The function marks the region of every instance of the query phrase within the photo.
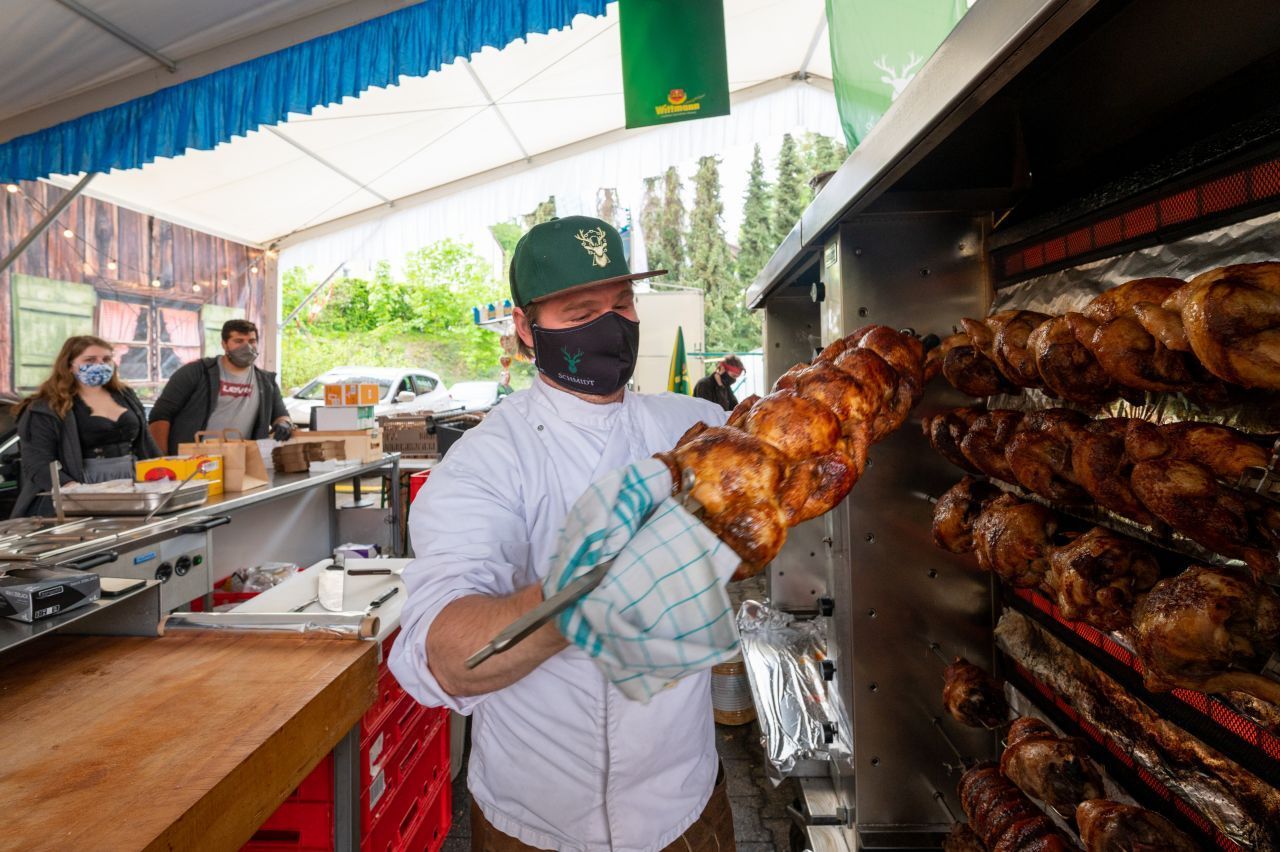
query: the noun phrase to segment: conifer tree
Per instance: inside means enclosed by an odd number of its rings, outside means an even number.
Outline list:
[[[744,203],[744,211],[739,233],[739,253],[737,259],[737,272],[739,280],[748,287],[776,249],[770,234],[770,211],[771,199],[768,185],[764,178],[764,167],[759,145],[756,145],[750,168]]]
[[[780,244],[798,221],[803,211],[813,196],[807,182],[808,178],[795,139],[789,134],[784,134],[782,145],[779,151],[776,182],[773,189],[773,201],[770,223],[770,233],[775,247]]]
[[[686,260],[685,231],[685,210],[682,195],[683,188],[678,171],[674,166],[667,169],[663,178],[664,191],[662,211],[660,216],[656,242],[659,254],[664,261],[663,265],[653,267],[669,270],[665,280],[680,281],[685,273]]]
[[[806,134],[803,149],[807,175],[807,180],[825,172],[838,170],[849,154],[843,143],[823,134],[810,132]]]
[[[547,200],[539,203],[531,213],[523,216],[525,228],[529,229],[536,225],[549,221],[557,216],[555,198],[554,196],[549,196]]]
[[[659,186],[662,176],[644,178],[644,191],[639,221],[646,253],[648,270],[669,269],[669,261],[663,253],[660,236],[663,204],[662,190]]]
[[[689,271],[683,283],[702,289],[705,295],[706,343],[709,351],[746,352],[760,345],[760,318],[747,311],[744,298],[744,289],[733,272],[733,260],[722,228],[723,203],[720,197],[719,162],[717,157],[701,157],[695,179],[695,199],[689,233]]]

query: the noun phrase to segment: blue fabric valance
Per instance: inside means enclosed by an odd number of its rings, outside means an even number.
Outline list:
[[[608,0],[428,0],[363,23],[0,144],[0,182],[37,179],[51,175],[137,168],[158,158],[178,156],[188,149],[206,150],[257,128],[282,122],[290,113],[305,114],[371,88],[393,85],[403,76],[419,77],[488,46],[500,49],[520,37],[566,27],[577,14],[604,16]]]

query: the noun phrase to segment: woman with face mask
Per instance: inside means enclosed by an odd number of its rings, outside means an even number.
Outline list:
[[[20,402],[16,410],[21,448],[21,488],[12,517],[53,515],[52,498],[40,496],[51,491],[50,461],[61,463],[60,483],[93,483],[116,479],[133,479],[133,461],[158,456],[159,450],[146,427],[146,414],[136,394],[116,374],[112,344],[98,337],[85,335],[67,338],[55,360],[52,374],[33,395]]]

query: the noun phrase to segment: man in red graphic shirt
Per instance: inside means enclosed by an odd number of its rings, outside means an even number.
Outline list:
[[[150,415],[150,429],[158,444],[169,453],[175,453],[179,444],[193,441],[197,431],[233,430],[248,439],[274,438],[281,441],[289,439],[293,429],[274,373],[260,369],[253,364],[258,356],[258,331],[256,325],[245,320],[230,320],[223,325],[221,335],[224,352],[221,356],[205,358],[184,365],[170,378]]]

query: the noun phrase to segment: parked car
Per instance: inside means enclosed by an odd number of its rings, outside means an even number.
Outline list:
[[[497,381],[467,381],[456,383],[450,387],[450,394],[456,403],[465,411],[487,411],[499,403],[503,397],[509,394]]]
[[[437,374],[427,370],[349,366],[335,368],[286,396],[284,401],[290,417],[295,423],[304,426],[309,425],[311,409],[324,403],[324,385],[337,383],[376,383],[379,388],[379,401],[375,406],[375,415],[406,412],[441,411],[459,408],[447,387]]]

